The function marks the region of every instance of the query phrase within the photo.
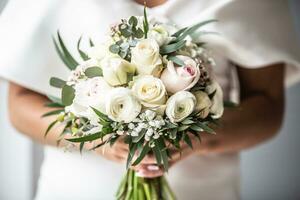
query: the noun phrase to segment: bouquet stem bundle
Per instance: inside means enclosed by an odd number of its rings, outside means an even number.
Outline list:
[[[163,176],[155,178],[147,178],[139,177],[135,171],[131,169],[129,169],[120,184],[116,194],[116,199],[119,200],[174,200],[176,199],[175,195],[171,189],[165,177],[166,176]]]

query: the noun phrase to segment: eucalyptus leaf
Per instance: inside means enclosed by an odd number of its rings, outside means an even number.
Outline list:
[[[103,76],[103,73],[101,68],[96,66],[94,67],[90,67],[86,69],[84,73],[85,73],[85,74],[88,78],[99,77]]]
[[[50,80],[50,85],[57,88],[62,88],[65,84],[66,86],[66,81],[62,80],[62,79],[54,77],[51,77]]]
[[[178,132],[180,132],[186,130],[191,126],[189,125],[181,125],[180,127],[179,125]]]
[[[91,107],[93,110],[98,116],[99,117],[106,121],[112,121],[108,118],[110,117],[108,117],[104,114],[98,110],[92,107]]]
[[[115,54],[118,54],[120,50],[120,46],[116,44],[112,44],[112,46],[111,44],[109,48],[110,52],[111,52]]]
[[[135,16],[131,16],[128,22],[129,22],[129,25],[130,23],[133,27],[137,26],[138,22],[137,18]]]
[[[72,104],[73,102],[73,100],[75,96],[75,89],[72,87],[68,85],[64,85],[66,86],[63,86],[61,94],[62,98],[62,103],[66,106],[68,106]]]
[[[155,145],[153,149],[153,152],[156,159],[158,165],[161,165],[162,163],[162,159],[159,147],[158,145]]]

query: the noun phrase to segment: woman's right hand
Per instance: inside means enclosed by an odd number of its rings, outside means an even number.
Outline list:
[[[128,144],[125,143],[123,139],[124,138],[120,138],[113,144],[115,145],[110,146],[110,144],[108,143],[96,149],[95,150],[96,153],[109,160],[114,161],[120,163],[125,163],[127,159],[128,153]],[[87,148],[90,149],[94,147],[96,145],[100,143],[101,143],[101,141],[98,143],[91,144],[93,143],[91,143],[87,145]]]

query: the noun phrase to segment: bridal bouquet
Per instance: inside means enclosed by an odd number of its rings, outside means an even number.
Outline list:
[[[61,99],[51,98],[52,102],[47,106],[59,108],[44,115],[44,116],[57,115],[56,120],[49,125],[46,135],[54,125],[59,123],[65,126],[60,138],[78,144],[81,151],[86,143],[94,143],[93,149],[106,145],[113,145],[120,138],[128,145],[127,172],[116,194],[116,199],[176,199],[164,177],[150,179],[139,177],[131,167],[139,164],[145,156],[151,154],[156,158],[157,164],[167,171],[171,148],[179,150],[184,142],[192,148],[191,136],[200,139],[200,132],[215,133],[211,126],[223,115],[223,99],[222,91],[218,83],[209,76],[208,69],[214,63],[203,43],[192,39],[195,33],[205,33],[197,30],[203,26],[215,20],[205,21],[190,27],[179,29],[174,25],[163,23],[154,18],[148,19],[145,9],[144,16],[132,16],[128,19],[124,19],[110,28],[110,34],[106,43],[100,44],[94,44],[92,40],[89,41],[89,50],[83,51],[80,46],[81,37],[77,44],[77,50],[83,61],[77,62],[66,47],[59,33],[54,39],[55,47],[62,61],[71,71],[66,81],[56,78],[51,78],[50,85],[61,89]]]

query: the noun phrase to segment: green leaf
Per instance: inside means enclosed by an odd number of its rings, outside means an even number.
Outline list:
[[[177,129],[171,129],[170,132],[170,138],[174,140],[175,138],[176,140],[177,134]]]
[[[58,110],[53,110],[42,115],[42,117],[52,116],[53,115],[57,115],[61,113],[62,112],[64,112],[64,109],[60,109]]]
[[[183,61],[176,56],[168,56],[168,59],[172,61],[178,65],[180,66],[184,66],[185,64]]]
[[[54,102],[50,102],[45,104],[46,107],[57,108],[64,108],[65,106],[59,103]]]
[[[78,66],[78,62],[75,60],[66,47],[60,35],[59,31],[57,31],[57,35],[60,46],[63,53],[66,59],[68,59],[69,63],[72,64],[73,69],[74,69]]]
[[[96,140],[102,137],[102,133],[100,132],[98,133],[92,134],[77,138],[68,138],[65,140],[76,143],[87,142]]]
[[[79,150],[81,154],[84,147],[85,142],[81,142],[80,145]]]
[[[169,54],[174,52],[180,49],[184,46],[185,46],[185,42],[187,41],[184,40],[180,40],[182,41],[179,41],[175,43],[170,44],[162,46],[160,49],[160,53],[163,54]]]
[[[188,118],[186,118],[186,119],[181,122],[181,123],[185,125],[189,125],[195,123],[194,121]]]
[[[45,132],[44,137],[46,137],[49,132],[54,126],[58,121],[56,120],[52,122],[47,128]]]
[[[197,122],[197,126],[201,127],[204,131],[209,132],[207,133],[215,134],[215,131],[206,125],[200,122]]]
[[[98,110],[92,107],[91,107],[93,110],[98,116],[99,117],[104,120],[107,121],[111,121],[110,118]]]
[[[189,127],[189,128],[193,130],[194,131],[198,132],[202,132],[204,130],[202,128],[194,124]]]
[[[99,77],[103,76],[103,73],[101,68],[96,66],[94,67],[90,67],[85,70],[85,74],[88,78]]]
[[[183,137],[183,139],[188,146],[192,149],[193,149],[193,146],[190,138],[188,134],[186,132]]]
[[[148,144],[149,143],[146,143],[143,148],[139,155],[138,156],[138,157],[134,162],[132,165],[134,166],[140,163],[144,157],[148,154],[151,149]]]
[[[183,131],[189,128],[191,126],[189,125],[182,125],[178,128],[178,132]]]
[[[72,87],[68,85],[65,85],[62,89],[61,95],[62,97],[62,103],[66,106],[68,106],[72,104],[73,102],[73,100],[75,96],[75,89]]]
[[[147,15],[146,6],[144,6],[144,16],[143,25],[145,38],[147,38],[147,36],[149,29],[149,25]]]
[[[120,46],[116,44],[111,44],[113,45],[110,45],[109,49],[111,53],[118,54],[120,50]]]
[[[91,38],[89,38],[89,41],[90,47],[94,47],[94,44]]]
[[[132,160],[134,156],[137,149],[137,144],[133,144],[129,146],[129,151],[126,164],[126,168],[128,169],[130,167],[131,163]]]
[[[73,66],[72,62],[71,64],[70,62],[65,56],[62,51],[61,51],[59,46],[54,37],[53,38],[53,42],[55,46],[56,51],[58,54],[60,58],[67,67],[71,70],[75,69],[76,67],[77,66]]]
[[[138,38],[139,39],[143,37],[144,35],[144,33],[142,29],[138,28],[134,33],[134,37]]]
[[[55,77],[51,77],[50,80],[50,85],[57,88],[62,88],[65,84],[66,86],[66,81],[63,80]]]
[[[108,142],[106,141],[104,141],[99,144],[97,144],[97,145],[90,149],[89,150],[91,151],[96,149],[102,146]]]
[[[168,158],[166,150],[166,147],[163,139],[161,137],[156,140],[156,144],[154,145],[158,145],[158,147],[160,151],[161,157],[163,162],[162,163],[164,167],[165,171],[168,171]]]
[[[207,24],[218,21],[216,20],[207,20],[202,22],[201,22],[194,25],[190,27],[189,27],[186,29],[177,37],[175,41],[181,41],[187,36],[192,34],[196,31],[201,27]]]
[[[173,37],[177,37],[187,29],[189,27],[185,27],[181,29],[176,32],[171,36]]]
[[[131,16],[128,22],[129,22],[129,25],[130,23],[133,27],[137,26],[138,22],[137,18],[135,16]]]
[[[158,146],[156,144],[153,149],[153,152],[154,154],[158,165],[161,165],[162,164],[162,160],[160,150]]]
[[[82,37],[83,36],[81,36],[78,41],[77,45],[77,49],[82,59],[85,61],[89,59],[88,55],[80,49],[80,45]]]
[[[134,143],[138,143],[144,136],[146,132],[146,131],[144,128],[140,133],[139,131],[139,135],[135,137],[133,137],[132,142]]]

